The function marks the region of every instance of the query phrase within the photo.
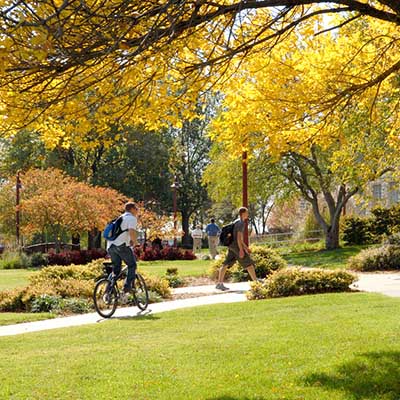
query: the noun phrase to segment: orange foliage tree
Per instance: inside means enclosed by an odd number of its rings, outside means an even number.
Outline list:
[[[92,186],[79,181],[56,169],[50,169],[44,170],[34,169],[27,172],[21,176],[22,183],[20,209],[22,214],[21,233],[28,238],[35,234],[49,232],[57,242],[63,232],[72,234],[95,229],[100,229],[122,209],[122,205],[127,199],[120,193],[112,189]],[[16,226],[12,221],[15,213],[14,202],[13,180],[2,186],[0,198],[0,207],[4,212],[1,217],[3,226]]]

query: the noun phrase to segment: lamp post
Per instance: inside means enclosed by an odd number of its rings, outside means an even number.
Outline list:
[[[20,175],[20,171],[18,171],[16,177],[16,240],[18,247],[20,244],[20,192],[21,186]]]
[[[174,231],[174,247],[178,246],[177,245],[176,231],[177,229],[177,190],[178,186],[176,178],[176,176],[174,176],[174,181],[171,187],[173,190],[173,211]]]
[[[247,166],[248,160],[247,155],[247,151],[243,151],[242,154],[242,206],[248,208],[248,173]],[[248,226],[246,222],[243,235],[244,237],[243,238],[246,245],[249,245]]]

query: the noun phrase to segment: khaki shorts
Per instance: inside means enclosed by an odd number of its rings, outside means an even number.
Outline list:
[[[245,254],[243,258],[239,258],[239,249],[233,248],[229,248],[228,253],[224,261],[223,265],[229,267],[231,266],[237,261],[242,268],[246,269],[252,265],[254,265],[254,262],[249,255],[245,251]]]

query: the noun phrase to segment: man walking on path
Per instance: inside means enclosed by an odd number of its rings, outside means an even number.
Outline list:
[[[224,278],[227,268],[233,265],[237,260],[241,267],[246,269],[253,281],[257,280],[254,263],[249,254],[251,252],[249,248],[244,242],[244,234],[245,224],[247,223],[248,215],[248,209],[242,206],[239,210],[239,217],[240,219],[235,222],[234,226],[232,243],[228,246],[228,253],[224,262],[219,271],[218,282],[215,288],[224,291],[230,289],[223,285]]]
[[[215,258],[218,253],[217,250],[217,246],[219,238],[219,235],[221,231],[219,227],[215,224],[215,219],[212,218],[210,222],[206,227],[205,231],[208,236],[208,241],[210,254],[212,259],[216,259]]]
[[[113,265],[113,274],[118,275],[121,270],[122,260],[126,263],[128,270],[127,277],[124,284],[122,301],[126,300],[134,282],[137,264],[136,263],[136,259],[132,248],[137,244],[137,221],[138,209],[135,203],[131,202],[125,203],[125,212],[122,216],[121,228],[122,232],[114,241],[107,241],[107,250],[111,258]]]
[[[193,239],[193,252],[195,255],[197,251],[201,251],[202,244],[203,232],[200,225],[198,225],[195,227],[197,228],[192,231],[191,235]]]

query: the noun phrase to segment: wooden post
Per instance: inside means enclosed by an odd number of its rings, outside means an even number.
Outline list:
[[[16,241],[18,247],[20,244],[20,194],[21,184],[20,177],[20,173],[18,170],[16,178]]]
[[[248,163],[247,156],[247,151],[243,151],[242,154],[242,206],[248,208],[248,178],[247,161]],[[246,222],[245,226],[244,237],[244,241],[247,246],[249,244],[248,229],[248,225]]]

